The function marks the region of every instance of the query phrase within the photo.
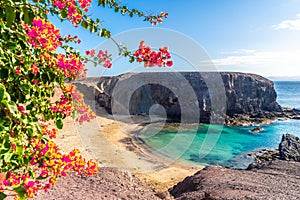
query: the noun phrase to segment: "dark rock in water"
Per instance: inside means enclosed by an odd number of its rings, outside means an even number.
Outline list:
[[[296,116],[292,117],[292,119],[299,120],[300,120],[300,116]]]
[[[296,161],[300,162],[300,139],[297,137],[293,135],[289,134],[286,134],[282,136],[282,140],[279,146],[280,156],[281,159],[285,160],[289,160]]]
[[[258,151],[253,155],[251,155],[255,158],[254,161],[246,168],[249,169],[249,170],[254,168],[259,169],[263,168],[266,164],[270,164],[274,159],[280,159],[279,150],[274,150],[262,149]]]
[[[255,168],[259,169],[263,167],[267,164],[269,164],[274,160],[279,159],[291,161],[295,161],[300,162],[300,139],[297,137],[293,135],[289,134],[286,134],[282,136],[281,144],[280,142],[279,146],[279,150],[274,150],[262,149],[258,151],[254,154],[255,158],[255,162],[251,163],[248,167],[247,169],[251,169]]]
[[[265,130],[261,127],[257,127],[253,129],[252,128],[251,133],[258,133],[263,131]]]

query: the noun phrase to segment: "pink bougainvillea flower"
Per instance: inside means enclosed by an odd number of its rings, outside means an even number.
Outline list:
[[[40,17],[35,17],[32,22],[32,23],[31,27],[26,24],[23,25],[26,31],[27,30],[28,31],[28,35],[29,39],[28,42],[35,48],[42,48],[51,52],[54,52],[62,43],[61,39],[60,32],[52,23],[44,19],[38,18]]]
[[[102,66],[106,68],[110,68],[112,67],[111,58],[111,54],[108,54],[108,51],[99,50],[96,57],[96,50],[92,49],[94,50],[88,50],[86,51],[86,55],[92,57],[92,59],[91,60],[87,59],[86,62],[91,61],[95,63],[96,64],[101,64],[104,65]]]
[[[78,6],[76,1],[74,0],[52,0],[52,3],[53,7],[56,7],[61,10],[65,9],[68,10],[68,14],[66,17],[72,24],[76,24],[80,23],[82,19],[82,14],[77,10],[81,8],[84,12],[88,12],[88,7],[91,6],[91,1],[93,0],[78,0],[79,4],[79,6]]]
[[[36,64],[33,64],[31,68],[32,72],[32,74],[36,75],[39,71],[39,69]]]
[[[25,110],[24,106],[19,106],[17,107],[19,111],[25,111]]]
[[[12,147],[15,152],[16,150],[16,145],[15,144],[11,144]]]
[[[160,67],[165,66],[171,67],[173,64],[174,63],[170,60],[171,58],[171,56],[169,52],[169,49],[166,47],[159,48],[159,51],[151,50],[152,49],[148,46],[146,46],[144,41],[141,41],[139,47],[139,49],[135,51],[133,55],[134,59],[138,62],[143,62],[145,67],[151,67],[156,66]]]
[[[21,69],[19,65],[15,70],[15,74],[20,75],[21,73]]]
[[[57,64],[58,68],[62,70],[66,77],[71,78],[75,78],[80,74],[81,76],[85,76],[85,72],[86,72],[84,63],[81,62],[77,55],[73,54],[69,55],[68,57],[63,54],[57,54],[56,56]]]
[[[90,52],[90,56],[94,57],[96,52],[93,48]]]
[[[173,64],[173,62],[171,61],[167,61],[166,65],[169,67],[171,67]]]
[[[37,85],[38,81],[38,80],[35,79],[31,82],[33,82],[33,84]]]

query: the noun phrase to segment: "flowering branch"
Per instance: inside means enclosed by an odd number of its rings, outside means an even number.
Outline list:
[[[92,61],[102,65],[108,69],[112,66],[110,54],[106,51],[101,50],[96,54],[95,50],[86,52],[88,57],[83,56],[67,44],[72,42],[80,44],[80,39],[76,36],[69,35],[62,37],[59,30],[47,19],[48,14],[59,16],[61,20],[68,20],[76,27],[80,26],[102,37],[110,38],[110,32],[102,27],[99,19],[93,20],[87,16],[88,8],[91,4],[91,0],[10,0],[0,2],[0,107],[0,172],[6,173],[6,179],[0,185],[0,200],[8,196],[7,191],[14,191],[20,199],[33,198],[39,189],[47,191],[56,183],[58,178],[64,176],[73,171],[82,174],[92,175],[98,172],[97,162],[84,160],[77,149],[65,154],[61,153],[58,147],[52,140],[57,137],[58,129],[63,129],[63,120],[68,117],[77,116],[75,120],[80,123],[91,121],[96,117],[89,106],[84,103],[83,97],[69,81],[80,79],[86,75],[86,69],[85,62]],[[167,47],[155,51],[141,42],[139,49],[133,53],[129,52],[125,46],[118,45],[121,55],[130,58],[130,62],[138,61],[148,67],[156,65],[160,66],[171,66],[170,55]],[[166,18],[168,14],[162,13],[156,16],[148,16],[134,9],[130,10],[120,6],[113,0],[106,1],[99,1],[110,7],[119,8],[121,13],[136,14],[155,24],[162,21],[162,17]],[[60,47],[65,52],[57,52]]]

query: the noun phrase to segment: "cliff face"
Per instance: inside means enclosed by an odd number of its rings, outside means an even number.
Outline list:
[[[235,114],[249,114],[258,113],[264,111],[278,111],[282,110],[276,101],[277,95],[274,86],[273,82],[261,76],[252,74],[236,73],[221,73],[225,88],[226,92],[227,100],[227,114],[231,116]]]
[[[135,115],[142,114],[146,115],[153,114],[165,117],[174,120],[188,120],[197,121],[199,118],[201,122],[221,122],[227,114],[229,116],[234,116],[238,114],[255,115],[268,111],[280,111],[281,107],[277,104],[276,99],[277,96],[275,91],[273,82],[258,75],[241,73],[227,72],[218,73],[214,72],[182,72],[178,73],[168,72],[158,72],[156,73],[129,73],[114,77],[101,77],[98,81],[95,96],[97,104],[105,108],[109,113],[118,114],[131,114]]]

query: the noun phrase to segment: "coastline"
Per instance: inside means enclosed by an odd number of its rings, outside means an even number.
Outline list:
[[[158,192],[165,191],[184,179],[185,177],[190,176],[203,169],[205,167],[200,165],[196,167],[172,163],[168,163],[159,156],[151,154],[138,140],[134,135],[141,131],[147,124],[145,117],[135,117],[134,122],[122,121],[113,119],[111,115],[98,115],[96,119],[89,123],[84,124],[80,126],[69,119],[65,121],[64,128],[60,131],[56,141],[58,145],[64,152],[71,151],[74,147],[79,149],[83,156],[87,159],[92,159],[97,161],[100,167],[113,167],[130,172],[149,185]]]
[[[100,121],[101,133],[99,138],[92,138],[94,142],[104,138],[106,145],[101,146],[100,150],[105,150],[101,158],[98,158],[99,166],[99,174],[91,177],[79,176],[73,174],[63,179],[48,193],[39,194],[36,200],[51,199],[72,199],[81,197],[82,194],[87,195],[87,199],[122,199],[144,199],[204,199],[208,198],[215,199],[242,199],[246,198],[257,199],[263,197],[287,199],[296,199],[299,195],[298,190],[299,180],[299,162],[281,160],[277,158],[279,153],[274,154],[270,151],[266,151],[266,155],[258,157],[257,164],[246,170],[240,170],[225,168],[218,166],[205,167],[204,169],[187,168],[179,165],[171,165],[167,166],[159,165],[152,155],[142,155],[140,152],[130,151],[125,147],[131,143],[125,143],[122,139],[132,136],[130,131],[140,131],[137,124],[130,124],[113,120],[105,117],[98,117],[94,122]],[[95,155],[86,146],[81,140],[82,135],[80,131],[75,133],[71,131],[72,128],[76,130],[75,124],[69,121],[61,132],[59,140],[59,146],[64,145],[63,151],[68,145],[64,141],[72,141],[72,146],[76,146],[83,150],[83,155],[88,154],[91,158]],[[147,166],[153,167],[151,171],[142,171],[138,169],[124,169],[131,165],[124,165],[124,160],[120,159],[124,154],[130,163],[135,162],[143,163]],[[90,126],[89,132],[92,132],[94,127]],[[287,145],[293,146],[293,143],[286,142]],[[84,135],[90,135],[87,131]]]
[[[155,122],[160,122],[165,120],[153,120],[146,116],[137,115],[131,118],[113,115],[109,115],[97,112],[97,119],[88,124],[79,126],[72,121],[67,123],[59,136],[58,141],[63,150],[69,151],[73,147],[79,147],[84,157],[96,160],[99,164],[101,174],[105,176],[109,171],[107,167],[112,167],[127,173],[131,174],[126,183],[123,176],[117,177],[117,172],[113,170],[111,177],[105,181],[109,183],[113,180],[121,185],[115,184],[120,188],[112,189],[113,194],[120,194],[123,186],[128,187],[132,181],[132,177],[137,178],[155,190],[155,196],[163,199],[170,192],[175,199],[183,194],[174,194],[171,189],[181,185],[178,189],[201,188],[204,190],[199,192],[199,198],[203,194],[203,199],[207,195],[214,195],[214,191],[220,191],[217,195],[222,199],[227,195],[226,191],[237,197],[247,197],[252,195],[258,191],[264,196],[268,196],[269,179],[272,179],[272,187],[274,191],[286,184],[291,180],[298,186],[298,180],[288,174],[280,173],[288,170],[295,171],[296,175],[299,175],[298,171],[293,170],[300,164],[291,162],[281,161],[269,156],[274,154],[270,151],[267,151],[267,162],[262,158],[255,161],[264,161],[257,166],[253,165],[246,170],[238,170],[211,166],[202,170],[204,167],[195,168],[177,164],[166,164],[166,160],[156,155],[143,143],[143,136],[138,137],[140,132],[149,125],[160,126]],[[260,126],[287,119],[300,119],[300,110],[285,108],[278,111],[265,111],[256,113],[244,114],[238,114],[231,116],[226,116],[225,123],[228,126],[258,126],[255,128],[261,128]],[[86,184],[83,177],[76,177],[73,182],[73,185],[80,183]],[[248,191],[250,187],[252,193],[240,193],[239,187]],[[88,180],[93,183],[97,180],[104,181],[98,175],[92,178],[95,181]],[[87,190],[91,193],[100,191],[100,188],[93,191],[89,185]],[[197,181],[200,173],[200,183],[192,181],[195,176]],[[69,184],[65,183],[65,190],[69,190]],[[293,197],[294,193],[290,192],[286,196]],[[264,178],[260,178],[263,172],[266,171]],[[181,181],[189,179],[191,175],[191,182]],[[137,185],[131,185],[133,189],[137,188]],[[96,111],[103,110],[97,106]],[[257,159],[259,154],[252,155]],[[167,121],[166,128],[168,124],[172,121]],[[201,177],[205,177],[206,183]],[[224,182],[225,186],[219,185]],[[287,187],[283,190],[289,191]],[[197,194],[196,191],[191,194]],[[142,193],[143,199],[146,199]]]

